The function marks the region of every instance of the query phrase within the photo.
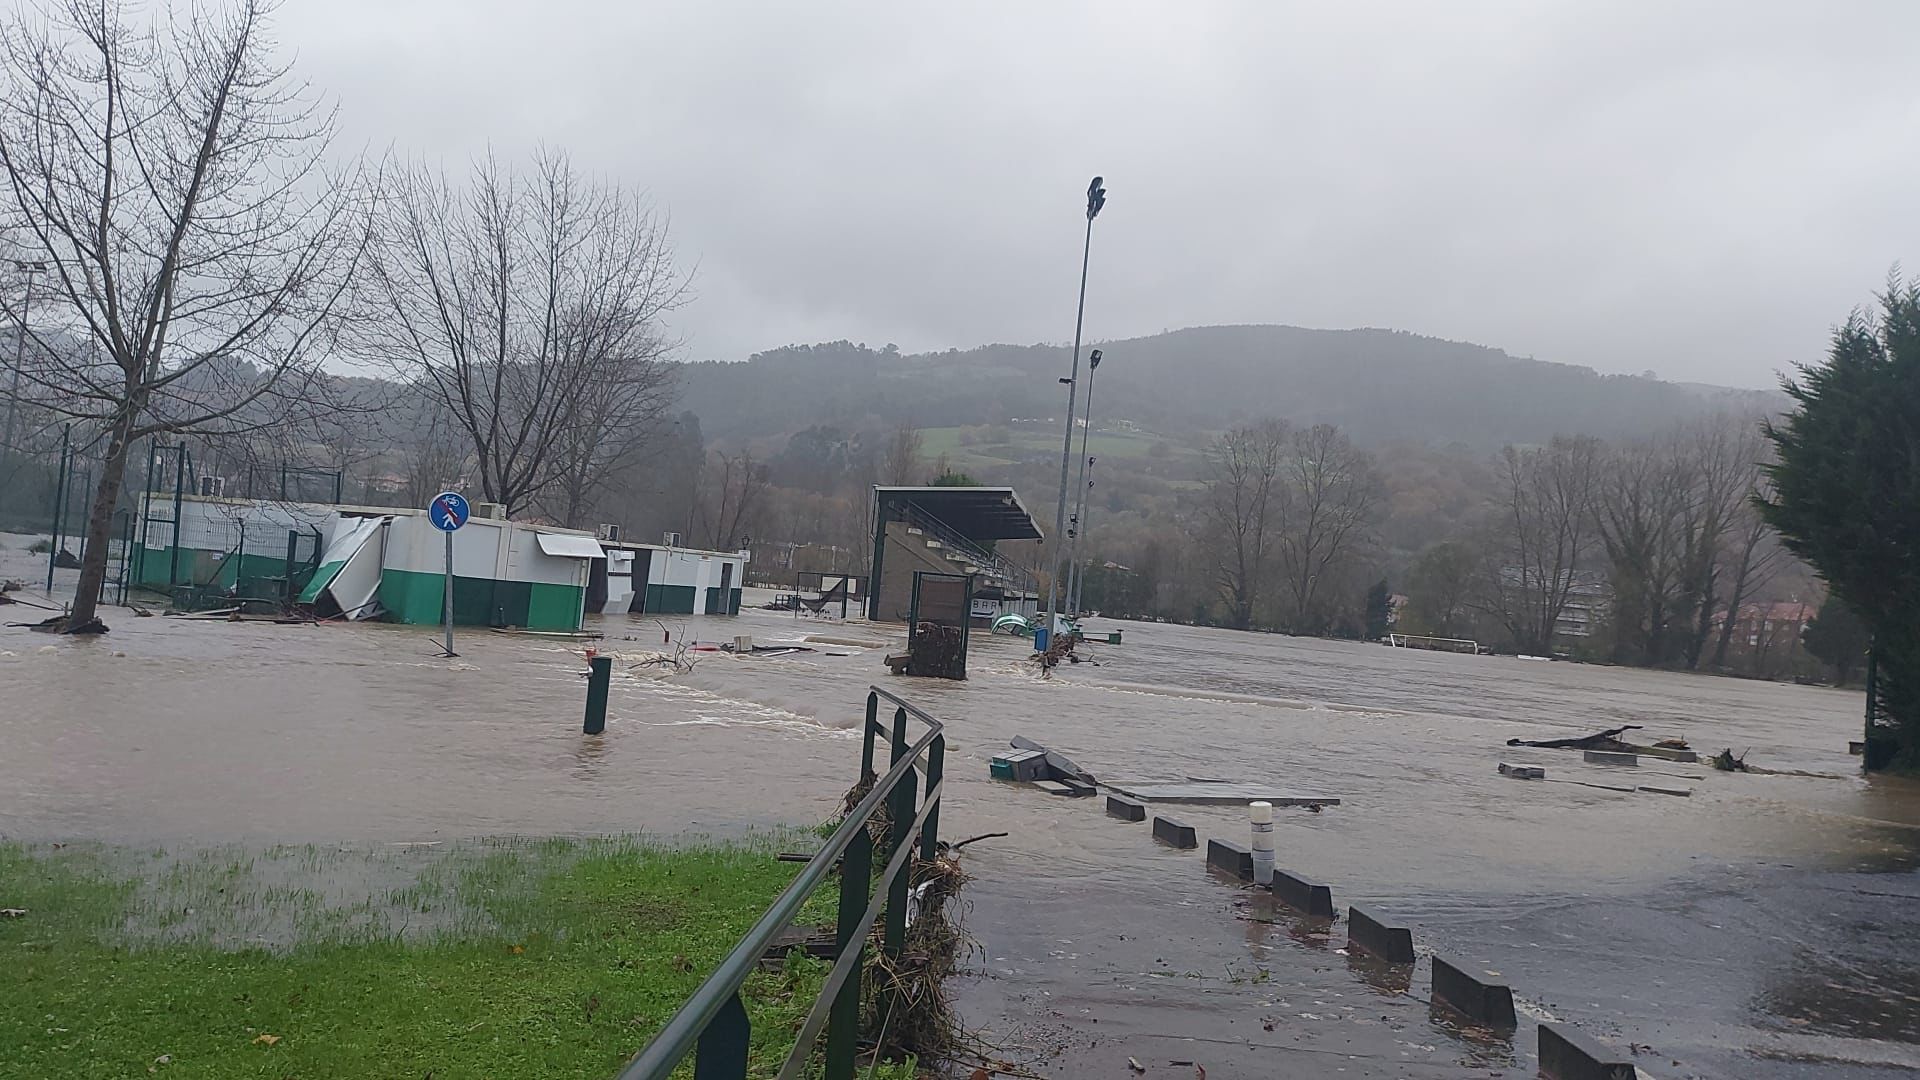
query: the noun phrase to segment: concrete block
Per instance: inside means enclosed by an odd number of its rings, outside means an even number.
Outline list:
[[[1122,797],[1109,795],[1106,800],[1106,812],[1109,816],[1132,822],[1144,821],[1146,817],[1146,807],[1142,803]]]
[[[1271,886],[1276,899],[1310,916],[1332,919],[1336,916],[1329,886],[1313,882],[1297,874],[1276,868]]]
[[[1588,763],[1608,765],[1633,766],[1638,766],[1638,755],[1634,753],[1598,750],[1583,750],[1584,760]]]
[[[1473,1021],[1489,1026],[1510,1028],[1518,1026],[1510,987],[1435,955],[1433,959],[1432,982],[1432,999],[1437,1004],[1444,1004]]]
[[[1237,877],[1244,881],[1251,881],[1253,877],[1253,853],[1249,848],[1229,841],[1210,839],[1208,843],[1207,860],[1210,866]]]
[[[1155,839],[1178,849],[1189,849],[1197,847],[1197,838],[1193,827],[1170,817],[1154,816],[1152,823],[1152,830]]]
[[[1634,1080],[1637,1071],[1629,1057],[1593,1039],[1569,1025],[1553,1023],[1541,1023],[1538,1030],[1539,1074],[1549,1080]]]
[[[1640,785],[1637,791],[1681,797],[1690,797],[1692,793],[1692,788],[1649,785]]]
[[[1546,775],[1544,768],[1532,766],[1519,765],[1502,762],[1498,766],[1499,773],[1513,778],[1533,780],[1544,779]]]
[[[1070,790],[1074,797],[1091,797],[1097,793],[1095,786],[1083,782],[1070,776],[1056,773],[1055,781]]]
[[[1075,789],[1057,781],[1049,780],[1041,780],[1033,783],[1034,787],[1048,794],[1065,797],[1077,797],[1078,793]]]
[[[1416,961],[1410,929],[1389,925],[1377,914],[1357,906],[1350,906],[1348,914],[1348,941],[1350,950],[1359,949],[1381,960],[1398,964],[1411,964]]]

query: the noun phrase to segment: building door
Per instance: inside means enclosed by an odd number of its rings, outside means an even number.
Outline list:
[[[718,614],[731,614],[731,597],[732,593],[731,580],[733,566],[731,562],[722,563],[717,610],[711,612]]]
[[[647,599],[651,577],[651,558],[654,552],[646,547],[635,551],[632,563],[632,597],[628,609],[629,613],[642,614],[648,610]]]

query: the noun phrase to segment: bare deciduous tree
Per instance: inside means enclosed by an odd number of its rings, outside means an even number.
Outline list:
[[[1408,602],[1403,617],[1417,631],[1448,638],[1464,630],[1469,616],[1477,560],[1476,547],[1483,546],[1475,540],[1441,542],[1430,547],[1415,561],[1408,574],[1406,591]]]
[[[903,422],[894,429],[887,442],[882,463],[883,483],[892,486],[909,486],[918,483],[924,439],[921,431],[909,422]]]
[[[1211,471],[1202,508],[1205,536],[1201,542],[1214,553],[1213,582],[1220,600],[1227,605],[1230,624],[1243,630],[1251,627],[1274,545],[1273,496],[1289,434],[1283,421],[1270,420],[1229,430],[1207,453]]]
[[[573,477],[573,496],[560,498],[565,514],[577,513],[595,481],[591,473],[619,462],[665,411],[657,399],[667,384],[661,320],[687,298],[688,281],[674,266],[666,229],[641,197],[581,178],[563,152],[542,151],[526,177],[490,158],[475,163],[467,184],[457,187],[445,174],[417,166],[399,169],[376,223],[361,313],[350,339],[359,354],[415,384],[452,416],[470,445],[483,496],[518,515],[564,478]]]
[[[1325,617],[1317,608],[1322,584],[1339,561],[1352,553],[1354,545],[1374,523],[1384,499],[1369,456],[1355,448],[1339,428],[1323,424],[1295,431],[1286,442],[1279,479],[1273,489],[1278,498],[1275,538],[1279,568],[1290,602],[1286,625],[1294,633],[1318,633],[1324,629]]]
[[[1499,457],[1503,491],[1497,507],[1495,536],[1499,542],[1489,549],[1491,563],[1483,574],[1488,596],[1483,604],[1504,624],[1517,647],[1538,653],[1551,653],[1556,628],[1576,582],[1576,572],[1593,545],[1593,502],[1600,458],[1599,443],[1586,437],[1557,437],[1546,447],[1521,449],[1508,445]]]
[[[560,524],[574,528],[584,527],[608,490],[619,484],[625,473],[647,459],[669,431],[678,389],[675,366],[666,358],[667,347],[656,341],[637,340],[631,351],[606,360],[584,390],[571,423],[564,428],[555,448],[558,467],[555,479],[537,498],[538,505]]]
[[[90,622],[105,578],[109,533],[132,442],[157,433],[224,435],[289,420],[329,386],[316,363],[365,235],[354,215],[361,186],[355,174],[324,175],[334,116],[271,55],[267,2],[246,0],[221,13],[194,9],[143,22],[118,0],[69,0],[16,10],[0,32],[0,223],[26,256],[50,265],[35,315],[44,320],[18,370],[23,392],[100,440],[104,464],[91,497],[83,564],[68,627]]]
[[[1617,448],[1604,458],[1604,477],[1596,489],[1597,522],[1611,571],[1614,654],[1616,662],[1650,664],[1661,662],[1672,643],[1672,627],[1677,617],[1687,556],[1686,523],[1695,496],[1693,472],[1674,438],[1646,439]]]
[[[404,497],[409,507],[424,507],[435,495],[451,486],[458,486],[468,456],[463,435],[453,420],[441,410],[432,409],[423,422],[394,440],[399,452],[399,462],[405,484]]]
[[[1681,645],[1687,668],[1696,670],[1701,662],[1730,562],[1736,567],[1752,557],[1741,550],[1749,538],[1757,545],[1759,539],[1743,535],[1756,516],[1750,501],[1761,479],[1760,466],[1766,447],[1757,418],[1723,414],[1705,418],[1683,429],[1681,449],[1691,475],[1691,496],[1684,518],[1684,555],[1680,600],[1693,620]]]
[[[1712,667],[1723,670],[1742,602],[1765,588],[1790,557],[1761,513],[1755,500],[1771,497],[1772,491],[1765,469],[1771,458],[1771,445],[1755,460],[1750,497],[1741,506],[1731,535],[1727,558],[1731,569],[1730,583],[1725,601],[1721,606],[1722,620],[1714,650]]]
[[[735,456],[717,452],[709,468],[710,480],[703,486],[705,494],[698,506],[698,514],[707,528],[712,550],[733,551],[744,546],[762,509],[769,478],[768,466],[755,461],[750,451],[743,451]]]

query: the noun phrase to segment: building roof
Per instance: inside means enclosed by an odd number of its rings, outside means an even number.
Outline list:
[[[597,541],[603,550],[637,551],[643,550],[673,552],[678,554],[739,560],[743,563],[750,561],[750,550],[724,551],[697,548],[683,545],[679,546],[624,540],[603,540]]]
[[[876,498],[883,501],[908,501],[969,539],[984,541],[1042,539],[1039,527],[1011,487],[875,486]]]

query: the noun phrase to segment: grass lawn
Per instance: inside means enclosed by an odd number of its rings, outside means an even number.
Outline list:
[[[976,442],[972,445],[962,445],[960,440],[971,431],[978,438],[981,429],[955,426],[922,429],[922,453],[930,458],[945,454],[951,466],[958,468],[994,468],[1017,464],[1019,459],[1042,454],[1057,458],[1061,444],[1061,430],[1050,425],[1020,424],[1011,426],[1006,442],[999,443]],[[1088,444],[1089,454],[1117,459],[1147,459],[1155,443],[1166,442],[1169,461],[1195,457],[1193,449],[1152,434],[1095,430]],[[1079,447],[1082,435],[1076,430],[1073,446]]]
[[[455,847],[225,849],[183,853],[0,843],[0,907],[28,909],[0,924],[0,1077],[357,1078],[609,1078],[659,1028],[799,869],[771,858],[779,839],[681,849],[634,840],[503,842]],[[782,971],[755,974],[748,985],[757,1075],[771,1075],[817,991],[825,966],[796,954]],[[801,924],[830,923],[835,888],[817,890]]]

